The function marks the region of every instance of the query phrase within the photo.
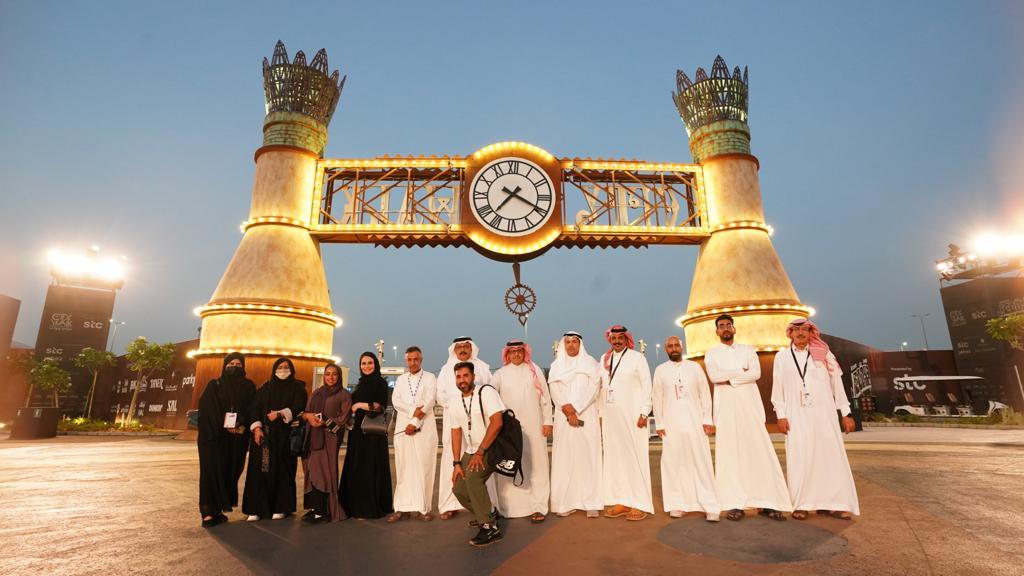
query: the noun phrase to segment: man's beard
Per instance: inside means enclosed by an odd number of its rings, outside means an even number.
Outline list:
[[[734,334],[732,333],[728,333],[722,336],[721,335],[721,340],[727,342],[731,342],[734,338]]]
[[[682,358],[682,354],[680,353],[669,353],[668,355],[670,360],[674,362],[679,362]]]

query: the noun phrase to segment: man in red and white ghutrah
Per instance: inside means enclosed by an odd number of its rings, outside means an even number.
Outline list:
[[[522,483],[517,487],[515,479],[499,475],[495,477],[498,512],[506,518],[530,517],[533,523],[543,522],[548,514],[550,490],[547,439],[552,433],[552,407],[547,384],[542,371],[532,360],[531,348],[524,341],[507,341],[502,353],[503,366],[494,373],[491,383],[499,392],[504,406],[514,412],[521,424],[523,435]]]
[[[627,520],[638,521],[653,513],[653,507],[648,438],[648,416],[652,408],[652,382],[650,369],[645,357],[635,350],[633,336],[624,326],[616,325],[606,331],[605,336],[611,347],[601,358],[601,397],[602,437],[604,449],[603,468],[603,487],[605,504],[613,506],[604,513],[606,517],[613,518],[625,516]]]

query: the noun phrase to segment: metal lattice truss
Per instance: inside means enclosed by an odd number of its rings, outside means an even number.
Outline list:
[[[318,165],[316,204],[311,215],[311,232],[322,242],[371,243],[381,246],[459,246],[471,243],[460,223],[460,204],[468,158],[460,157],[381,158],[371,159],[322,159]],[[708,235],[701,166],[692,164],[660,164],[618,160],[562,159],[562,232],[552,244],[556,247],[646,246],[652,244],[697,244]]]

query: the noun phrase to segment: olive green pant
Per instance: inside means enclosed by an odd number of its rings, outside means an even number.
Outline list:
[[[494,473],[494,468],[485,462],[484,470],[470,472],[468,464],[473,454],[465,453],[461,460],[464,477],[459,479],[453,486],[453,493],[464,508],[468,510],[473,514],[474,518],[481,526],[489,521],[493,506],[486,485],[487,479]]]

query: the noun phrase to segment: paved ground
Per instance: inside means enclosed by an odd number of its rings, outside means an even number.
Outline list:
[[[695,516],[673,521],[662,513],[637,524],[620,520],[552,517],[539,527],[522,520],[509,521],[506,541],[481,551],[464,544],[473,533],[463,521],[404,522],[354,521],[309,527],[294,519],[244,524],[236,511],[230,523],[208,531],[199,527],[196,508],[197,468],[194,444],[162,438],[135,439],[68,437],[36,442],[0,440],[0,574],[295,574],[299,573],[426,574],[684,574],[1024,574],[1024,431],[892,428],[870,430],[850,436],[849,451],[864,514],[853,522],[813,517],[809,521],[776,523],[760,518],[710,524]],[[652,470],[657,470],[661,450],[652,445]],[[659,486],[655,486],[655,506],[660,510]]]

